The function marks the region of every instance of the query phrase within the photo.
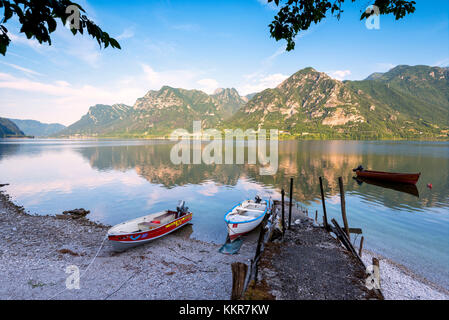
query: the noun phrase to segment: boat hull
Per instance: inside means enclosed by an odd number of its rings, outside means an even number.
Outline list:
[[[108,239],[111,244],[116,251],[121,251],[140,245],[148,243],[154,240],[164,236],[188,224],[192,219],[193,213],[189,213],[181,217],[157,228],[150,230],[139,232],[124,234],[108,234]]]
[[[236,208],[241,206],[243,202],[235,206],[229,211],[225,214],[225,222],[227,225],[227,227],[229,238],[232,241],[249,232],[253,230],[259,226],[270,209],[270,201],[265,201],[266,206],[263,212],[260,212],[260,215],[250,220],[246,221],[233,221],[228,218],[230,213]]]
[[[356,173],[357,177],[367,178],[371,179],[380,180],[397,183],[413,184],[414,185],[416,184],[420,176],[420,173],[415,174],[413,173],[393,173],[377,171],[362,170],[364,171],[357,170]]]
[[[260,218],[255,221],[244,223],[227,223],[229,237],[231,241],[232,241],[243,235],[248,233],[258,227],[263,220],[264,215],[260,217]]]

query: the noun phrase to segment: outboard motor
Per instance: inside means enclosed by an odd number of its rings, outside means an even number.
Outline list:
[[[184,215],[188,213],[188,207],[185,206],[185,201],[183,200],[181,200],[178,202],[177,209],[178,216],[180,216]]]
[[[255,198],[255,203],[259,204],[259,202],[260,204],[262,200],[257,194]]]
[[[363,165],[359,165],[357,168],[353,169],[353,172],[359,171],[363,171],[365,169],[361,166]]]

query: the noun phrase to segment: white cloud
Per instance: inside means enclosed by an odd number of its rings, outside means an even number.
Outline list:
[[[0,113],[23,118],[29,118],[39,120],[45,122],[57,122],[66,124],[70,124],[78,120],[87,111],[88,107],[99,103],[108,104],[120,103],[133,104],[137,98],[144,94],[146,90],[140,90],[139,87],[121,87],[119,83],[109,87],[100,87],[89,85],[73,85],[66,81],[44,82],[21,77],[16,77],[9,74],[0,73],[0,89],[6,103],[0,106]],[[10,108],[13,104],[15,111]],[[20,95],[20,99],[16,98]]]
[[[251,93],[260,92],[268,88],[273,88],[277,86],[289,77],[288,76],[280,73],[271,74],[267,75],[263,74],[254,73],[249,75],[244,76],[246,83],[239,87],[238,90],[241,94],[246,95]]]
[[[449,66],[449,58],[445,58],[445,59],[440,60],[434,63],[433,65],[439,67],[444,67]]]
[[[0,113],[11,117],[35,119],[45,122],[59,122],[68,125],[78,120],[82,115],[86,113],[89,107],[96,104],[107,104],[124,103],[132,106],[137,99],[145,95],[148,90],[158,90],[165,85],[188,89],[196,89],[211,93],[219,86],[215,79],[205,78],[203,71],[183,69],[157,71],[147,64],[142,64],[141,72],[124,75],[110,83],[102,85],[91,85],[86,82],[81,85],[60,80],[50,82],[37,79],[30,79],[26,77],[19,77],[6,73],[0,73],[0,88],[3,102],[0,106]]]
[[[275,3],[273,2],[275,1],[268,3],[268,1],[266,0],[257,0],[258,2],[267,8],[271,10],[275,11],[279,10]]]
[[[165,85],[178,88],[191,89],[197,89],[201,90],[212,91],[218,87],[218,83],[216,80],[208,78],[201,78],[205,75],[203,71],[184,69],[179,69],[156,71],[154,68],[147,64],[142,64],[144,74],[143,79],[143,83],[147,89],[152,89],[156,90]]]
[[[115,37],[117,40],[121,40],[128,39],[134,37],[135,34],[133,28],[126,28],[119,36]]]
[[[8,31],[8,36],[10,39],[12,44],[16,44],[25,45],[37,51],[39,51],[43,46],[37,40],[33,39],[27,39],[25,36],[21,35],[17,35],[13,33],[9,32]]]
[[[272,55],[271,55],[265,59],[264,59],[262,63],[265,65],[271,66],[275,59],[279,56],[285,53],[286,51],[286,46],[278,48]]]
[[[172,55],[177,51],[177,47],[175,43],[170,41],[156,41],[148,39],[147,39],[143,41],[144,45],[144,49],[148,54],[149,56],[153,55],[161,57],[166,57],[170,55]]]
[[[208,181],[200,185],[201,189],[197,190],[197,192],[205,196],[211,197],[218,193],[219,191],[219,187],[212,181]]]
[[[198,84],[201,86],[200,89],[205,92],[209,94],[211,94],[219,87],[219,83],[215,79],[205,78],[207,79],[202,79],[197,81],[197,85]]]
[[[330,72],[329,71],[329,75],[333,78],[341,81],[343,80],[350,75],[351,75],[351,71],[349,70],[338,70]]]
[[[1,62],[2,64],[7,65],[10,67],[23,72],[28,75],[42,75],[42,74],[30,69],[19,66],[15,64],[3,62]]]
[[[389,63],[378,63],[376,64],[377,68],[377,72],[386,72],[390,70],[396,66],[395,64]]]

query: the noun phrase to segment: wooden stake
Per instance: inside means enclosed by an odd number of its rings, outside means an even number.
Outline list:
[[[292,207],[293,189],[293,176],[290,180],[290,191],[289,198],[290,196],[289,203],[289,212],[288,229],[292,228],[291,227],[291,223]]]
[[[234,263],[233,262],[231,266],[232,270],[232,277],[233,281],[232,286],[231,300],[236,300],[240,299],[243,293],[245,282],[246,277],[248,268],[246,264],[238,262]]]
[[[362,253],[364,240],[364,237],[362,236],[360,241],[359,252],[359,256],[362,257]]]
[[[323,214],[324,212],[323,219],[323,223],[326,230],[329,231],[329,225],[328,227],[327,217],[325,201],[324,193],[323,188],[323,184],[322,177],[319,177],[320,185],[321,196],[323,209]]]
[[[284,199],[285,193],[284,189],[282,189],[281,192],[282,211],[281,218],[282,230],[282,234],[284,234],[285,228],[285,203]]]
[[[377,280],[378,278],[378,284],[380,288],[380,267],[379,260],[373,256],[372,263],[374,267],[374,275]]]
[[[260,232],[258,242],[256,247],[256,251],[254,259],[254,262],[257,259],[260,254],[261,248],[262,248],[262,244],[264,239],[265,231],[265,225],[266,224],[262,223]]]
[[[356,251],[346,234],[341,228],[338,223],[335,219],[330,220],[334,224],[335,228],[334,227],[333,231],[337,236],[338,238],[352,255],[359,261],[365,269],[365,265]]]
[[[340,191],[341,205],[342,216],[344,224],[345,231],[348,238],[350,241],[350,235],[349,228],[346,215],[345,197],[343,183],[342,177],[340,177],[338,178]]]
[[[318,210],[316,210],[315,219],[316,222],[318,222]]]

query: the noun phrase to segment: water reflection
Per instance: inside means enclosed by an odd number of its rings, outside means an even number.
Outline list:
[[[372,179],[367,178],[363,177],[353,177],[353,178],[357,183],[360,187],[363,183],[365,183],[383,188],[389,189],[409,194],[419,198],[419,192],[416,186],[416,185],[411,184],[397,183]]]
[[[343,177],[346,194],[348,216],[351,226],[363,228],[366,247],[375,250],[416,269],[429,278],[436,277],[449,288],[449,144],[426,142],[286,141],[279,143],[279,170],[274,176],[260,176],[258,165],[174,165],[170,160],[170,151],[174,143],[163,141],[119,141],[7,140],[0,142],[0,183],[10,183],[5,189],[17,203],[38,214],[56,214],[68,209],[83,207],[91,210],[90,219],[111,224],[174,206],[179,199],[185,200],[194,213],[194,224],[191,230],[192,237],[207,241],[222,242],[227,237],[222,216],[232,205],[246,198],[251,198],[258,194],[264,197],[279,198],[281,188],[288,190],[290,177],[294,177],[294,199],[321,213],[319,177],[323,175],[329,216],[340,219],[338,176]],[[352,169],[361,164],[368,169],[398,172],[422,172],[415,190],[403,190],[366,181],[359,185],[353,178]],[[427,183],[433,183],[433,189],[427,189]]]
[[[260,176],[258,165],[175,165],[171,163],[169,156],[172,144],[121,146],[98,146],[76,149],[83,157],[87,159],[92,167],[101,170],[127,170],[131,169],[151,183],[161,184],[167,188],[189,184],[200,184],[206,181],[212,181],[221,185],[235,186],[240,178],[248,178],[279,191],[283,188],[287,189],[288,179],[293,175],[294,179],[295,199],[303,202],[312,201],[319,196],[319,175],[324,177],[327,196],[338,195],[338,177],[342,175],[347,191],[354,192],[363,197],[375,197],[389,208],[410,208],[421,210],[426,207],[445,206],[449,203],[448,191],[449,187],[448,177],[449,167],[448,146],[439,144],[422,145],[414,143],[403,143],[399,146],[374,142],[333,141],[329,142],[316,141],[306,142],[286,141],[279,144],[279,170],[275,176]],[[383,184],[382,186],[390,190],[372,187],[362,187],[353,180],[352,168],[362,163],[368,168],[400,172],[419,171],[423,172],[420,183],[414,188],[403,188],[393,185]],[[431,193],[426,191],[425,185],[427,181],[432,182],[434,187]],[[419,201],[413,197],[419,195],[419,188],[424,190]],[[405,152],[404,144],[415,151]],[[366,181],[367,184],[380,186],[377,182]],[[426,155],[416,151],[426,149]],[[401,193],[406,191],[413,198]]]

